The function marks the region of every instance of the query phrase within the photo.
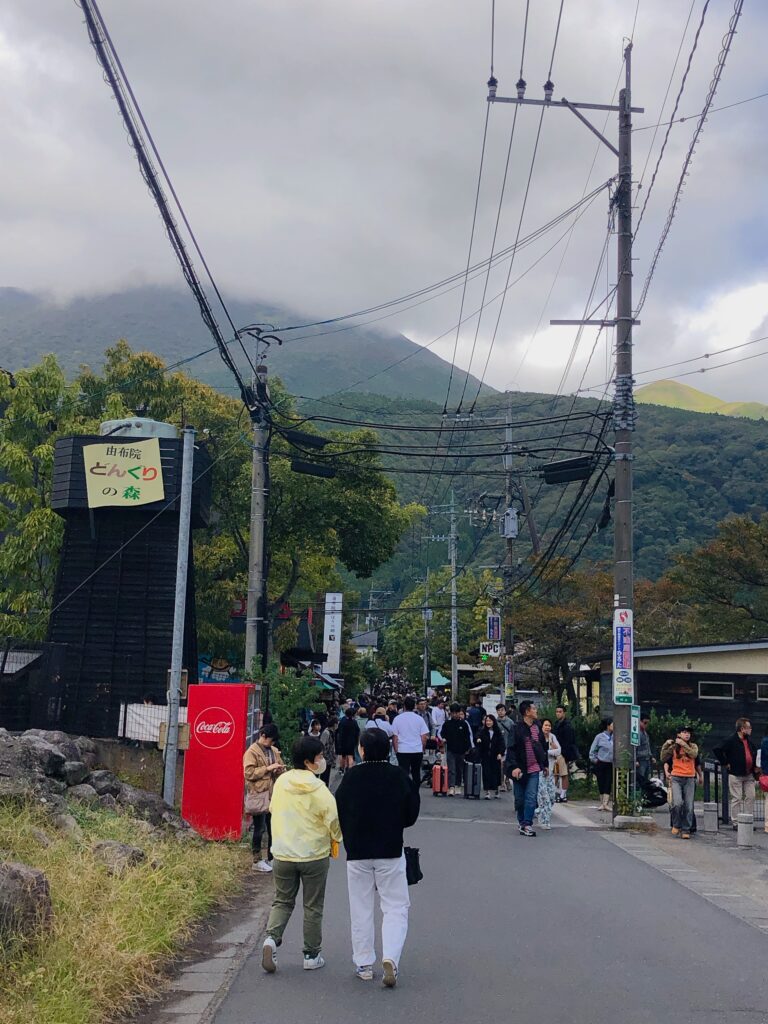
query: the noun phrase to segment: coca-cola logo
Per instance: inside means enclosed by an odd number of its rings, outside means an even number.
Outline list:
[[[194,723],[193,730],[197,740],[203,747],[212,750],[217,750],[223,748],[233,739],[235,732],[235,722],[231,713],[223,708],[214,706],[205,709],[199,713]]]

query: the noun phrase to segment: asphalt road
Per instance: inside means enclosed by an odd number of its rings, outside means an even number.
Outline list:
[[[511,823],[511,795],[493,802],[433,799],[425,789],[422,818],[408,834],[408,844],[420,846],[424,880],[411,890],[410,928],[397,989],[383,990],[379,980],[364,984],[352,974],[344,858],[332,864],[326,901],[323,952],[328,964],[321,971],[304,972],[301,965],[300,910],[294,914],[281,949],[277,975],[264,975],[258,953],[247,962],[216,1015],[214,1024],[381,1024],[386,1019],[423,1024],[561,1020],[573,1024],[705,1024],[726,1019],[745,1024],[768,1022],[768,938],[586,828],[560,826],[531,840],[520,837]]]

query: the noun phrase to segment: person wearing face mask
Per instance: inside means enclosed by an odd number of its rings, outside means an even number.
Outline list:
[[[321,954],[323,909],[330,855],[335,855],[342,837],[335,798],[319,778],[327,768],[322,743],[316,737],[305,736],[298,739],[292,749],[293,769],[280,776],[275,783],[270,806],[272,831],[273,874],[275,891],[262,950],[262,967],[269,974],[277,970],[277,948],[281,945],[283,934],[293,911],[300,885],[303,891],[304,920],[303,925],[304,970],[321,969],[326,963]]]

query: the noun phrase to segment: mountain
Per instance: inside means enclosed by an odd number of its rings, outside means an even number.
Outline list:
[[[636,395],[636,402],[705,413],[710,413],[752,419],[768,419],[768,405],[757,402],[727,402],[676,381],[661,381],[638,388]]]
[[[55,353],[67,372],[73,373],[84,362],[98,369],[105,349],[122,337],[136,350],[149,349],[171,363],[204,350],[213,344],[189,292],[170,287],[148,286],[99,296],[81,297],[62,304],[15,288],[0,288],[0,349],[3,365],[12,370],[35,363],[47,352]],[[285,344],[269,348],[270,373],[281,377],[290,390],[297,395],[320,396],[354,385],[354,390],[444,402],[451,369],[448,362],[399,333],[371,327],[343,330],[345,323],[320,328],[324,333],[313,339],[304,337],[309,331],[284,332]],[[303,323],[314,319],[261,303],[226,299],[236,326],[257,322],[281,324]],[[206,382],[224,388],[232,387],[232,378],[215,352],[189,363],[184,369]],[[480,382],[470,375],[468,392],[473,395]],[[230,326],[220,321],[226,338],[233,336]],[[247,367],[244,356],[234,350],[239,366]],[[494,389],[483,384],[482,394],[494,394]]]

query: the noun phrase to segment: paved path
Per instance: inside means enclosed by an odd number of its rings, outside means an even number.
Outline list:
[[[409,833],[409,842],[420,847],[425,880],[412,890],[411,927],[396,991],[357,980],[352,973],[344,860],[332,864],[326,903],[324,953],[329,963],[322,971],[308,973],[301,969],[300,917],[297,912],[286,933],[277,975],[263,974],[258,953],[245,964],[215,1016],[215,1024],[337,1024],[379,1024],[389,1018],[426,1024],[462,1022],[528,1022],[557,1017],[574,1024],[649,1024],[672,1019],[678,1024],[736,1020],[741,1024],[765,1024],[768,1019],[768,935],[733,916],[639,856],[639,842],[624,849],[589,827],[588,819],[569,807],[551,832],[524,840],[510,824],[511,797],[490,803],[431,799],[427,791],[421,820]]]

